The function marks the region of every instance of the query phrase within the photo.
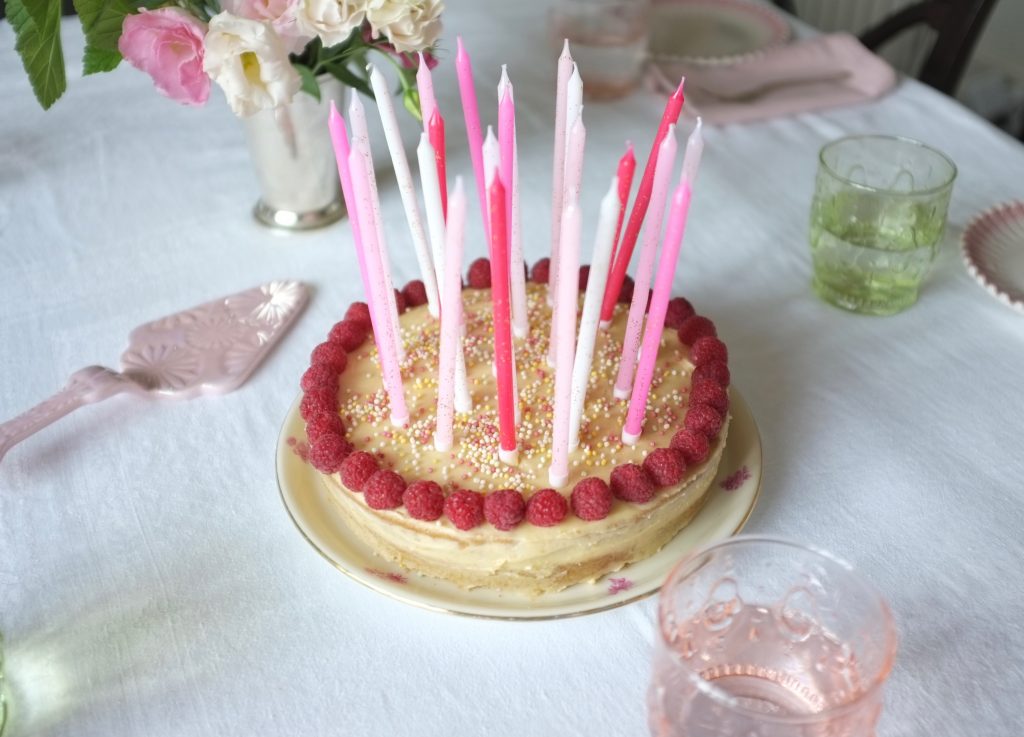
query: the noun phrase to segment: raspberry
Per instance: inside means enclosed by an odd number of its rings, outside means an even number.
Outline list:
[[[589,521],[603,520],[609,514],[612,503],[612,494],[608,486],[602,479],[595,477],[590,477],[582,480],[576,484],[571,494],[571,506],[575,515],[581,519]]]
[[[404,294],[395,287],[394,291],[396,306],[396,310],[399,315],[403,314],[407,309],[409,305]]]
[[[678,484],[681,480],[686,470],[686,461],[681,451],[670,448],[657,448],[648,454],[642,465],[643,470],[655,485],[663,487]]]
[[[366,323],[346,318],[334,326],[329,333],[328,341],[339,344],[346,352],[352,352],[359,348],[366,338],[369,327]]]
[[[691,404],[684,418],[684,427],[692,432],[704,434],[709,440],[716,437],[721,428],[723,421],[722,415],[714,408],[706,404]]]
[[[335,413],[337,410],[337,394],[336,390],[328,388],[319,388],[306,391],[300,404],[300,413],[303,418],[308,421],[318,415]]]
[[[327,390],[336,391],[337,387],[338,372],[330,367],[322,364],[314,364],[307,369],[302,376],[300,381],[300,385],[303,390],[307,392],[318,390]]]
[[[351,453],[353,449],[350,443],[342,435],[331,433],[323,435],[313,443],[308,456],[310,463],[318,470],[324,473],[334,473],[340,470],[345,460]]]
[[[545,257],[541,259],[534,264],[530,273],[531,280],[536,283],[548,283],[550,276],[550,258]]]
[[[417,520],[433,521],[439,519],[443,513],[444,505],[444,495],[440,486],[436,482],[420,480],[408,485],[402,495],[402,501],[410,516]]]
[[[682,297],[678,297],[670,300],[667,306],[667,310],[665,318],[665,327],[677,330],[681,327],[685,320],[695,314],[695,310],[689,301]]]
[[[479,258],[472,262],[469,268],[467,276],[469,287],[477,289],[491,288],[491,272],[489,259],[485,258]]]
[[[315,415],[306,423],[306,434],[307,438],[311,443],[315,443],[319,438],[327,434],[344,435],[346,429],[342,420],[338,414],[332,412]]]
[[[362,451],[357,451],[350,454],[341,467],[340,472],[341,480],[345,487],[354,492],[362,492],[368,479],[378,471],[378,465],[376,459],[369,453]]]
[[[526,507],[526,519],[530,524],[540,527],[548,527],[556,525],[565,518],[568,508],[568,504],[564,496],[553,489],[548,488],[536,492],[528,501]]]
[[[709,380],[714,381],[723,387],[728,387],[731,379],[730,372],[726,363],[722,362],[710,362],[696,367],[691,376],[691,381],[695,384],[703,380]]]
[[[611,471],[610,486],[612,492],[617,498],[636,503],[646,503],[652,498],[655,492],[655,487],[651,479],[638,464],[621,464]]]
[[[406,488],[405,482],[401,476],[392,470],[377,470],[366,482],[363,490],[366,503],[370,508],[379,510],[394,509],[401,506],[404,492]]]
[[[403,287],[402,292],[409,307],[414,307],[422,305],[428,302],[425,286],[422,280],[412,280]]]
[[[337,373],[343,372],[347,365],[347,354],[344,348],[337,343],[325,342],[318,345],[313,351],[310,358],[313,366],[325,366],[332,369]]]
[[[685,320],[679,328],[678,333],[679,340],[684,344],[690,346],[700,337],[709,336],[716,336],[717,332],[712,321],[703,316],[693,315]]]
[[[352,303],[347,310],[344,316],[344,320],[360,322],[365,324],[367,331],[372,325],[369,308],[365,302],[358,301]]]
[[[673,436],[670,443],[671,447],[681,451],[687,464],[694,465],[701,463],[709,456],[709,440],[702,434],[693,432],[684,428],[677,431]]]
[[[632,300],[634,285],[634,281],[631,276],[625,275],[623,283],[617,301],[623,304],[630,304]]]
[[[726,345],[717,337],[709,336],[705,336],[695,340],[691,346],[690,355],[692,362],[696,365],[700,365],[715,362],[727,362],[728,358],[728,353]]]
[[[484,499],[483,508],[485,518],[496,528],[503,531],[508,531],[520,524],[524,517],[526,504],[521,493],[510,488],[489,493]]]
[[[578,289],[583,292],[587,287],[590,273],[590,265],[582,265],[579,269],[579,274]]]
[[[482,523],[484,519],[484,497],[478,492],[467,490],[458,490],[449,495],[444,501],[444,511],[449,520],[460,530],[468,530]]]
[[[714,408],[723,415],[729,407],[729,398],[725,389],[719,384],[712,380],[704,379],[693,384],[689,396],[689,404],[707,404]]]

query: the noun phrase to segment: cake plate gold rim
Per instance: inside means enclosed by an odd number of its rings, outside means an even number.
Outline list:
[[[313,538],[297,517],[286,493],[282,465],[294,448],[289,443],[289,426],[295,422],[301,398],[301,393],[290,407],[281,428],[276,446],[275,469],[279,496],[292,523],[306,542],[326,561],[345,576],[368,589],[395,601],[433,612],[477,619],[503,621],[548,621],[566,619],[601,613],[644,600],[660,591],[660,584],[631,596],[624,597],[600,606],[582,606],[576,610],[545,613],[502,614],[495,612],[467,611],[456,606],[443,606],[416,596],[405,595],[378,583],[377,579],[352,570],[338,561]],[[703,541],[698,544],[706,544],[738,534],[747,524],[760,497],[763,483],[763,446],[760,431],[746,402],[734,387],[730,389],[733,407],[733,427],[730,433],[730,440],[734,435],[738,419],[745,420],[746,430],[752,433],[749,451],[757,457],[756,484],[741,518],[732,531],[720,537]],[[718,487],[724,470],[720,464],[714,483],[713,493],[722,494]],[[679,552],[666,567],[661,578],[666,577],[675,563],[684,553]],[[661,555],[684,531],[678,535],[651,559]],[[542,601],[547,595],[541,595],[529,601]],[[693,520],[697,521],[706,510],[702,509]],[[380,565],[389,565],[382,557]],[[729,450],[729,438],[725,449]]]

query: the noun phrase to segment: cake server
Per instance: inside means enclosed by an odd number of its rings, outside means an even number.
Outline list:
[[[0,459],[14,445],[79,407],[125,392],[153,398],[188,399],[203,395],[223,394],[238,389],[292,324],[308,300],[308,288],[298,281],[275,281],[138,326],[129,335],[129,345],[121,356],[121,371],[99,366],[90,366],[74,372],[63,389],[26,412],[0,426]]]

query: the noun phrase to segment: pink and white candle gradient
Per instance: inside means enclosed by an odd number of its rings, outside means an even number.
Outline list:
[[[442,286],[442,303],[436,427],[434,440],[436,451],[448,451],[453,444],[454,403],[456,391],[456,377],[457,357],[460,350],[461,338],[462,288],[461,269],[466,211],[466,199],[461,177],[457,177],[451,198],[445,248],[446,256]]]

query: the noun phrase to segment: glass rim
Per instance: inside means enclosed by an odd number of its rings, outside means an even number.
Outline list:
[[[882,615],[882,624],[885,635],[884,649],[886,654],[882,665],[866,687],[854,698],[842,704],[808,714],[769,714],[744,707],[738,699],[710,681],[705,680],[697,671],[681,660],[673,649],[668,648],[669,655],[681,668],[685,676],[697,690],[721,706],[746,717],[783,725],[808,724],[845,715],[859,708],[880,689],[892,671],[898,641],[894,619],[888,604],[875,587],[846,560],[813,545],[800,543],[781,537],[765,535],[737,535],[700,548],[687,555],[672,568],[659,595],[658,610],[658,636],[665,646],[667,641],[665,626],[666,611],[664,592],[665,586],[674,581],[683,568],[697,558],[720,549],[749,544],[764,544],[791,548],[814,554],[843,569],[868,591],[874,595]]]
[[[903,136],[880,134],[852,134],[828,142],[820,148],[818,156],[819,166],[833,178],[857,189],[887,195],[905,197],[917,197],[937,193],[952,186],[959,173],[955,162],[945,153],[919,140]],[[923,189],[906,191],[868,185],[857,182],[841,174],[825,161],[826,152],[836,146],[854,141],[866,141],[868,140],[895,142],[915,147],[935,155],[948,164],[950,171],[949,177],[940,184]]]

